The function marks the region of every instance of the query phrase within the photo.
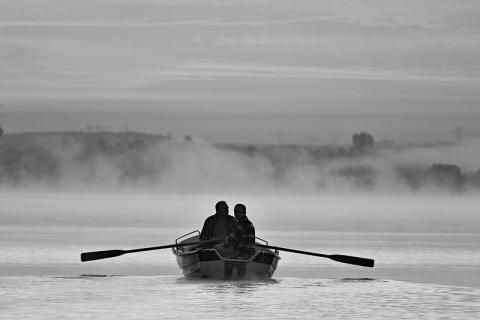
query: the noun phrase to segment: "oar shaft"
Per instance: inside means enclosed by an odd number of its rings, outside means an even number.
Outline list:
[[[168,245],[152,247],[135,249],[129,250],[110,250],[91,252],[81,253],[81,262],[103,259],[110,258],[119,256],[128,253],[140,252],[145,251],[165,249],[169,248],[195,245],[206,244],[211,242],[209,241],[197,241],[199,242],[179,243]]]
[[[320,257],[328,258],[335,261],[343,263],[349,264],[366,267],[374,267],[374,260],[366,258],[342,255],[328,255],[310,252],[292,249],[272,246],[260,244],[256,244],[257,247],[261,247],[266,248],[283,251],[302,254]]]
[[[209,243],[209,241],[199,241],[197,242],[183,243],[173,244],[161,246],[152,247],[135,249],[129,250],[125,250],[125,253],[133,253],[138,252],[155,250],[166,249],[175,247],[179,247],[186,246],[204,244]]]
[[[277,250],[288,252],[297,253],[302,254],[315,256],[327,258],[331,258],[327,255],[316,253],[310,252],[297,250],[293,249],[279,247],[266,245],[258,244],[256,244],[256,246],[261,247]]]

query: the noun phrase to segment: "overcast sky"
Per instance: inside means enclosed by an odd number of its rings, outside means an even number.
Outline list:
[[[409,141],[419,143],[454,139],[454,126],[462,127],[473,136],[480,136],[480,0],[468,0],[170,0],[0,0],[0,102],[3,106],[2,124],[6,132],[66,130],[84,130],[88,124],[100,124],[114,131],[129,130],[165,134],[181,137],[188,135],[217,142],[267,143],[279,141],[281,131],[286,142],[349,143],[354,132],[367,131],[377,140],[390,139],[400,143]]]

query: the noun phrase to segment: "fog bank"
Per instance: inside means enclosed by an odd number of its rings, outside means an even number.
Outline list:
[[[0,142],[0,185],[3,190],[18,189],[32,189],[72,191],[132,191],[170,193],[241,193],[245,194],[272,193],[301,194],[386,193],[394,194],[417,193],[461,193],[480,192],[480,144],[476,141],[425,146],[377,148],[360,153],[350,147],[326,146],[278,145],[261,146],[217,145],[191,139],[176,140],[163,136],[132,133],[89,132],[53,133],[5,135]]]

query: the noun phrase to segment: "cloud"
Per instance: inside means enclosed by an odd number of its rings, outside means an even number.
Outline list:
[[[423,68],[373,68],[359,66],[357,67],[340,67],[336,68],[295,66],[246,64],[204,63],[193,63],[182,66],[185,74],[190,73],[197,76],[202,73],[211,77],[231,77],[235,76],[239,77],[243,76],[281,77],[314,78],[320,79],[329,78],[358,79],[385,80],[390,80],[405,81],[409,80],[416,81],[477,81],[480,76],[480,69],[471,71],[469,75],[463,74],[457,70],[451,70],[447,69],[435,70]]]
[[[211,44],[215,46],[222,46],[226,45],[231,46],[292,46],[296,47],[301,46],[326,46],[329,40],[319,37],[304,37],[300,36],[282,37],[279,36],[263,37],[260,38],[252,36],[246,36],[238,38],[222,38],[212,41]]]
[[[320,5],[317,1],[282,1],[282,5],[272,5],[276,1],[131,1],[91,0],[79,1],[42,0],[32,1],[8,1],[0,14],[0,90],[6,94],[2,99],[37,98],[91,97],[178,98],[183,95],[200,96],[200,91],[210,97],[232,92],[249,95],[254,83],[276,92],[303,92],[305,96],[317,94],[320,81],[333,92],[345,91],[345,83],[337,80],[354,81],[359,88],[365,80],[397,82],[399,90],[418,82],[431,83],[424,86],[452,84],[450,93],[465,84],[465,88],[475,87],[480,79],[480,35],[477,28],[461,24],[461,17],[479,7],[472,2],[449,8],[455,19],[447,17],[448,5],[442,4],[407,2],[397,3],[374,1],[366,3],[328,1]],[[444,89],[427,90],[425,96],[444,94]],[[462,91],[456,96],[477,97],[476,93]],[[370,90],[366,94],[376,94],[378,90]]]
[[[394,7],[389,3],[382,1],[377,1],[370,4],[340,3],[338,1],[324,2],[320,5],[317,1],[283,1],[279,6],[277,1],[230,1],[226,0],[214,1],[143,1],[139,0],[133,1],[85,0],[80,2],[68,0],[49,0],[23,1],[19,0],[3,6],[1,25],[8,26],[31,26],[35,25],[52,26],[140,26],[190,26],[213,27],[252,27],[279,26],[322,21],[363,26],[389,26],[396,27],[418,25],[424,25],[431,26],[425,20],[412,14],[411,4],[398,4]]]

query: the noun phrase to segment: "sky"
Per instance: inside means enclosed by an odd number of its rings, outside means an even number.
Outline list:
[[[480,2],[474,0],[279,0],[0,0],[0,92],[1,124],[6,133],[37,131],[85,130],[88,125],[99,124],[111,131],[129,130],[182,137],[186,135],[219,143],[301,143],[308,141],[321,144],[350,142],[353,133],[367,131],[377,140],[388,139],[400,143],[421,143],[455,139],[454,128],[464,128],[470,137],[480,139]]]

